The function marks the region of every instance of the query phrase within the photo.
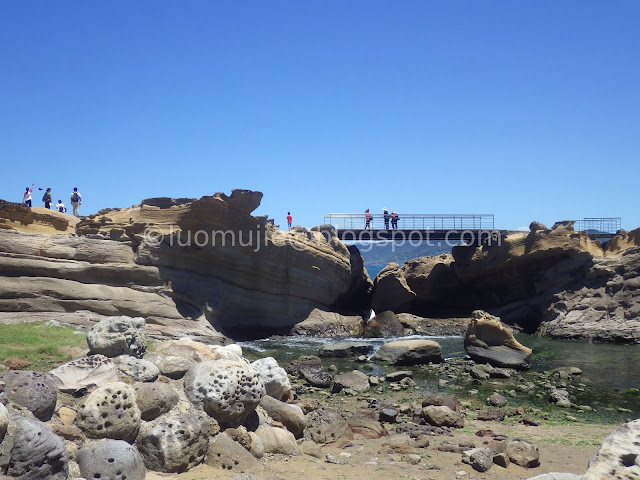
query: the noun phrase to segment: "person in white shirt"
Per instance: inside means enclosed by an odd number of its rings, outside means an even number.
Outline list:
[[[79,205],[81,205],[81,201],[82,201],[81,195],[78,191],[78,189],[74,187],[74,189],[72,193],[71,194],[70,199],[73,209],[73,215],[75,216],[79,216]]]
[[[34,184],[29,188],[28,186],[23,196],[23,203],[29,207],[33,206],[32,205],[32,193],[34,185]]]
[[[66,213],[66,209],[64,205],[61,200],[58,200],[58,202],[56,206],[56,210],[62,213]]]

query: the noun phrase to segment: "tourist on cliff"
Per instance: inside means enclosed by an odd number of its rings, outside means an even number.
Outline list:
[[[45,208],[50,209],[52,201],[51,188],[47,188],[42,198],[42,200],[45,204]]]
[[[372,216],[369,209],[366,209],[365,212],[365,229],[371,229],[370,224],[372,217]]]
[[[66,213],[67,210],[61,200],[58,200],[58,202],[55,208],[56,208],[56,210],[62,213]]]
[[[384,227],[385,229],[389,229],[389,219],[390,217],[388,211],[386,207],[383,208]]]
[[[29,207],[33,206],[32,205],[32,193],[34,185],[33,183],[31,187],[26,187],[26,190],[23,196],[23,203]]]
[[[79,209],[78,211],[79,205],[81,205],[82,200],[81,195],[76,187],[74,187],[74,189],[70,197],[70,199],[73,209],[73,215],[75,216],[79,216]]]
[[[292,227],[292,216],[290,212],[288,212],[287,216],[287,220],[288,228],[290,231]]]
[[[398,214],[395,212],[397,211],[392,211],[391,216],[391,225],[392,229],[397,229],[398,227]]]

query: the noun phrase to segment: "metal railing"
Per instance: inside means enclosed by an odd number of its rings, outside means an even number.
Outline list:
[[[586,218],[579,220],[575,220],[574,227],[575,231],[586,231],[590,233],[605,233],[614,234],[621,229],[621,217],[605,217],[601,218]]]
[[[410,214],[398,213],[397,229],[404,230],[471,230],[494,229],[494,214]],[[366,214],[340,213],[331,213],[324,217],[324,224],[329,224],[340,230],[355,230],[364,229],[366,222]],[[370,229],[375,230],[389,229],[393,228],[391,214],[389,214],[387,227],[383,214],[370,214]]]

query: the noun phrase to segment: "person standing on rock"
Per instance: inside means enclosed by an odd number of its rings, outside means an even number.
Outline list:
[[[42,200],[45,204],[45,208],[50,209],[52,201],[51,188],[47,188],[42,198]]]
[[[32,205],[32,193],[34,185],[33,183],[31,187],[26,187],[26,190],[23,196],[23,203],[29,207],[33,206]]]
[[[389,228],[389,219],[390,217],[388,211],[386,207],[384,207],[383,210],[384,227],[387,231]]]
[[[73,191],[71,194],[70,199],[73,209],[73,215],[78,217],[79,215],[79,206],[81,205],[81,201],[82,201],[81,195],[78,191],[77,187],[74,187]]]
[[[292,216],[290,212],[289,211],[286,218],[287,218],[288,229],[291,230],[292,226]]]
[[[370,224],[372,216],[371,217],[370,211],[371,210],[367,209],[365,211],[365,229],[371,229]]]
[[[56,208],[56,210],[62,213],[66,213],[66,208],[60,199],[58,202],[55,208]]]

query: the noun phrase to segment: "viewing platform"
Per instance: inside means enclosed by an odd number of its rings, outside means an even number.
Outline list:
[[[383,214],[370,214],[368,225],[366,214],[332,213],[324,217],[324,225],[331,225],[336,229],[338,238],[343,241],[441,241],[462,242],[480,244],[490,238],[502,237],[518,231],[495,228],[494,214],[398,214],[397,222],[393,222],[392,215],[388,214],[388,223]],[[574,220],[575,231],[587,231],[590,237],[605,241],[613,237],[621,227],[621,217],[609,217],[605,218],[585,218],[581,220]]]

